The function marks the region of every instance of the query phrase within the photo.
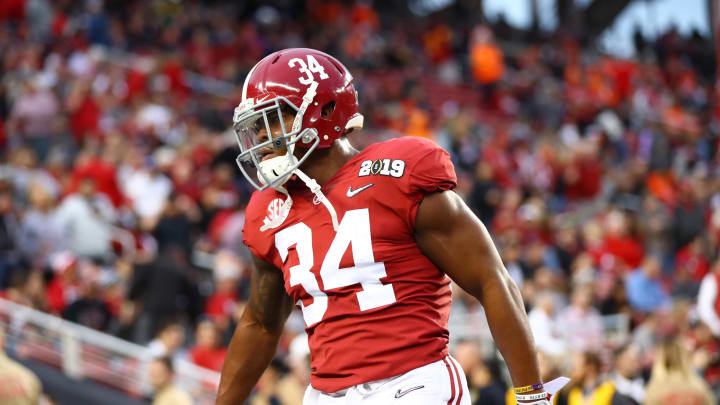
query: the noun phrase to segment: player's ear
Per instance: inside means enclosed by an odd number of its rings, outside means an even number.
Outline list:
[[[331,101],[323,106],[321,113],[321,117],[324,119],[329,119],[334,111],[335,109],[335,105],[336,105],[335,101]]]

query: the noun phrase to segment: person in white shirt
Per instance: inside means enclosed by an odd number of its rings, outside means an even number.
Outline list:
[[[181,350],[185,337],[185,332],[181,323],[174,321],[168,321],[160,328],[156,336],[148,345],[150,356],[154,358],[161,357],[170,357],[174,362],[185,357]]]
[[[539,349],[552,356],[561,356],[566,354],[567,348],[566,342],[564,342],[558,334],[555,325],[554,316],[556,303],[556,299],[551,292],[544,291],[537,294],[535,298],[535,305],[528,315],[528,319],[536,344]]]
[[[57,209],[55,217],[71,250],[77,255],[82,257],[101,258],[109,254],[111,247],[111,240],[114,230],[114,224],[116,215],[114,207],[110,201],[104,194],[96,192],[95,181],[89,177],[81,180],[77,192],[66,197]]]
[[[67,249],[66,242],[61,225],[57,219],[57,211],[54,206],[56,199],[43,187],[33,182],[28,189],[28,198],[30,205],[29,209],[25,212],[20,223],[19,242],[18,246],[26,256],[45,264],[49,264],[49,259],[52,254]]]
[[[145,158],[140,167],[124,167],[120,170],[119,177],[120,182],[123,192],[132,202],[133,211],[143,220],[154,222],[158,218],[166,204],[168,198],[172,191],[172,182],[163,174],[159,171],[151,158]]]
[[[597,351],[602,347],[603,337],[603,329],[602,318],[598,310],[594,308],[592,304],[593,298],[593,291],[591,285],[583,285],[575,288],[571,296],[571,301],[570,305],[560,312],[556,318],[563,323],[563,338],[572,350],[580,352],[589,351]]]

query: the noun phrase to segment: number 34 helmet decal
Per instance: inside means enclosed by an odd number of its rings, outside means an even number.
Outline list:
[[[358,113],[357,93],[353,84],[353,77],[343,65],[333,57],[317,50],[302,48],[294,48],[275,52],[265,57],[253,67],[247,76],[242,89],[242,101],[234,111],[233,128],[240,146],[240,153],[237,159],[240,169],[253,186],[260,190],[270,187],[283,191],[283,185],[294,173],[304,178],[298,168],[315,148],[328,148],[336,138],[353,129],[363,127],[363,116]],[[305,150],[298,159],[294,154],[296,146]],[[292,127],[287,127],[288,114],[294,117]],[[273,151],[278,156],[262,159],[265,154]],[[257,168],[256,174],[249,167]],[[271,127],[277,128],[273,134]]]

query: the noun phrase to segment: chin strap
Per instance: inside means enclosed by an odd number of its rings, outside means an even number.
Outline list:
[[[334,231],[337,231],[339,227],[336,211],[331,203],[323,193],[319,184],[313,179],[308,176],[300,170],[296,168],[295,173],[305,184],[324,206],[326,207],[330,214]]]
[[[337,232],[339,226],[336,212],[332,204],[323,193],[319,184],[300,170],[297,169],[293,172],[300,178],[316,197],[326,208],[330,214],[333,228]],[[279,186],[274,188],[285,195],[286,199],[276,215],[270,218],[266,217],[263,224],[260,228],[260,232],[279,227],[285,221],[292,207],[293,201],[289,193],[285,187]]]
[[[303,100],[295,116],[292,127],[292,132],[296,132],[301,129],[302,121],[307,108],[313,100],[316,94],[316,91],[318,86],[318,82],[313,81],[307,89],[302,99]]]
[[[333,228],[337,233],[339,226],[336,212],[332,204],[323,193],[319,184],[313,179],[308,176],[299,169],[295,169],[293,173],[297,175],[318,199],[326,207],[330,214],[332,222]],[[286,195],[286,199],[277,216],[271,219],[266,218],[264,223],[260,230],[261,232],[281,225],[287,217],[292,206],[292,200],[286,188],[282,186],[276,186],[276,190]],[[318,83],[314,80],[308,88],[303,98],[303,102],[297,112],[292,127],[292,132],[300,131],[302,123],[302,119],[307,108],[314,98],[316,94]],[[294,159],[294,152],[295,142],[289,144],[286,154],[288,159]]]
[[[307,89],[302,99],[302,102],[296,114],[292,125],[291,132],[298,132],[294,137],[299,137],[305,131],[301,131],[302,121],[308,106],[311,104],[316,94],[316,90],[318,86],[318,82],[313,81]],[[287,154],[289,159],[294,159],[294,151],[296,142],[291,142],[287,147]]]

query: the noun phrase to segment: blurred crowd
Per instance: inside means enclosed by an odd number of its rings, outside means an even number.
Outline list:
[[[210,369],[221,370],[227,344],[248,294],[250,266],[241,236],[250,189],[234,165],[237,148],[229,127],[244,76],[258,59],[276,49],[303,46],[324,50],[345,63],[354,75],[367,128],[350,138],[359,147],[397,135],[431,137],[452,154],[459,180],[457,191],[491,231],[509,272],[522,289],[546,378],[571,375],[571,387],[558,398],[569,405],[604,404],[620,395],[631,403],[669,403],[674,385],[697,391],[702,399],[720,393],[720,159],[718,148],[720,108],[711,44],[699,34],[684,36],[672,29],[654,40],[635,35],[636,58],[619,60],[578,42],[561,29],[553,33],[518,31],[500,19],[483,24],[447,12],[408,19],[369,1],[254,2],[5,0],[0,7],[0,296],[150,347],[158,358],[185,358]],[[293,314],[278,355],[258,385],[251,404],[299,404],[309,373],[302,317]],[[452,348],[470,381],[473,399],[485,404],[510,404],[506,374],[480,331],[456,335]],[[453,304],[454,319],[483,318],[481,305],[458,289]],[[165,373],[172,366],[159,361],[157,368]]]

